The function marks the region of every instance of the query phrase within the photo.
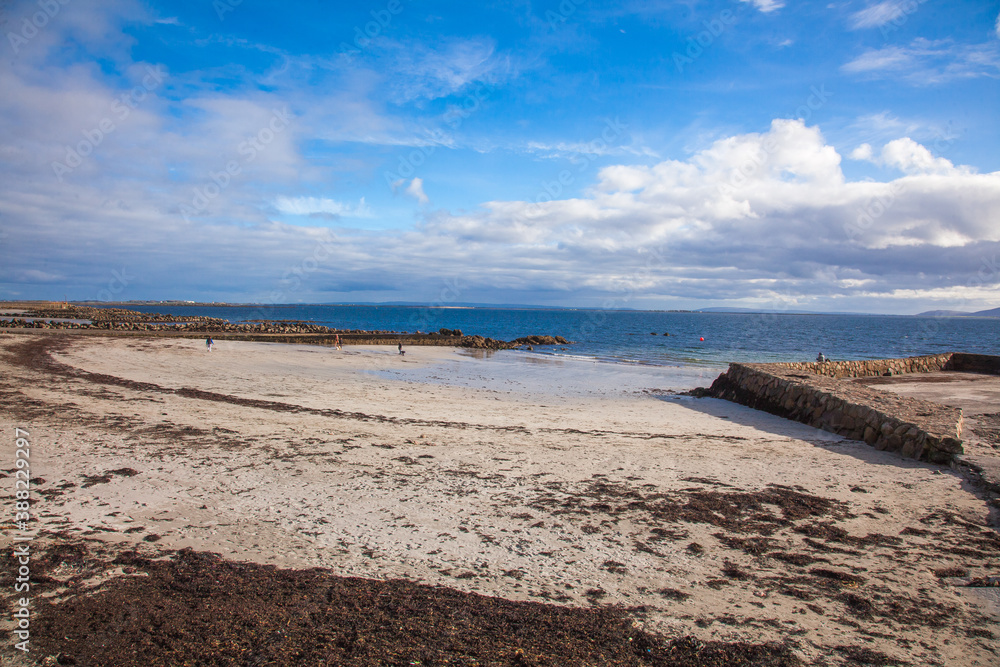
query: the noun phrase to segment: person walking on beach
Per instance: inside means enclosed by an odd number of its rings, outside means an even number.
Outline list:
[[[207,351],[211,353],[214,343],[214,342],[210,336],[206,339],[206,343]]]
[[[405,353],[402,347],[402,343],[400,342],[399,341],[398,347],[398,351],[399,355],[405,355]]]
[[[340,334],[336,334],[335,337],[335,347],[338,351],[342,349],[340,340],[339,335]]]

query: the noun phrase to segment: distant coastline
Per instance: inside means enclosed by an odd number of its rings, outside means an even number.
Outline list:
[[[534,348],[534,353],[612,363],[719,368],[731,362],[758,363],[812,361],[819,352],[834,360],[859,360],[919,356],[951,350],[983,354],[999,354],[1000,317],[931,317],[795,313],[713,312],[480,306],[458,303],[428,305],[253,305],[170,302],[150,304],[126,302],[124,307],[103,303],[98,307],[79,306],[66,302],[0,303],[0,318],[30,318],[26,310],[44,318],[97,318],[103,330],[116,329],[139,335],[143,320],[166,330],[163,335],[177,335],[181,331],[167,322],[185,323],[186,334],[206,333],[279,336],[330,336],[337,333],[379,332],[396,340],[402,334],[441,344],[451,337],[440,335],[441,330],[471,332],[496,341],[513,341],[542,333],[574,342],[573,347]]]
[[[1000,318],[1000,307],[974,312],[950,310],[934,310],[911,314],[870,313],[847,311],[819,311],[776,309],[757,309],[737,307],[712,307],[693,309],[648,309],[518,304],[458,303],[447,304],[412,302],[336,302],[308,303],[202,302],[183,300],[79,301],[61,301],[26,300],[22,301],[0,301],[0,309],[47,305],[54,308],[58,304],[68,307],[127,308],[134,307],[270,308],[294,308],[308,306],[346,306],[413,308],[448,310],[499,309],[522,310],[644,312],[653,313],[675,313],[787,315],[811,315],[944,318]]]

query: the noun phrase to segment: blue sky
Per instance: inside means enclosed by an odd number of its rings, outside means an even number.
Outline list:
[[[999,306],[1000,194],[1000,2],[728,0],[708,1],[364,2],[0,0],[0,298],[181,299],[268,302],[448,301],[632,308],[752,307],[903,313],[939,308],[975,310]]]

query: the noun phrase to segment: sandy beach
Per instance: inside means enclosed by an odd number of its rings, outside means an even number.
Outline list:
[[[404,580],[512,600],[588,608],[610,606],[623,610],[638,627],[667,639],[690,636],[706,641],[782,644],[804,664],[994,665],[998,661],[996,609],[952,578],[994,575],[1000,567],[1000,546],[988,503],[956,473],[728,402],[679,395],[679,391],[713,379],[664,369],[619,369],[507,350],[480,359],[450,348],[413,347],[402,357],[391,347],[329,347],[222,341],[209,354],[202,341],[173,338],[109,338],[50,333],[0,335],[5,451],[13,452],[14,428],[30,431],[36,550],[85,540],[102,546],[110,558],[131,549],[151,557],[186,548],[230,559],[297,569],[322,567],[339,576]],[[70,589],[54,587],[46,594],[54,601],[95,594],[94,585],[131,574],[119,564]],[[76,640],[40,636],[31,660],[73,650]],[[7,641],[2,654],[10,664],[32,664]],[[5,595],[11,599],[13,565],[4,566]],[[14,527],[7,524],[0,540],[10,554]],[[13,453],[1,468],[13,486]]]

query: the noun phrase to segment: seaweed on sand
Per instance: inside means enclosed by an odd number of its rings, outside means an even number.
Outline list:
[[[183,550],[153,559],[130,550],[119,554],[112,563],[141,576],[115,576],[86,593],[40,600],[31,640],[43,655],[60,655],[62,660],[98,667],[133,665],[230,664],[300,665],[304,664],[371,665],[423,664],[558,665],[581,664],[678,667],[741,666],[799,667],[802,663],[786,645],[694,640],[691,636],[669,639],[636,628],[624,609],[608,606],[576,608],[531,602],[517,602],[399,580],[381,581],[336,576],[324,569],[284,570],[271,566],[227,561],[213,554]],[[91,563],[98,570],[111,562]]]

